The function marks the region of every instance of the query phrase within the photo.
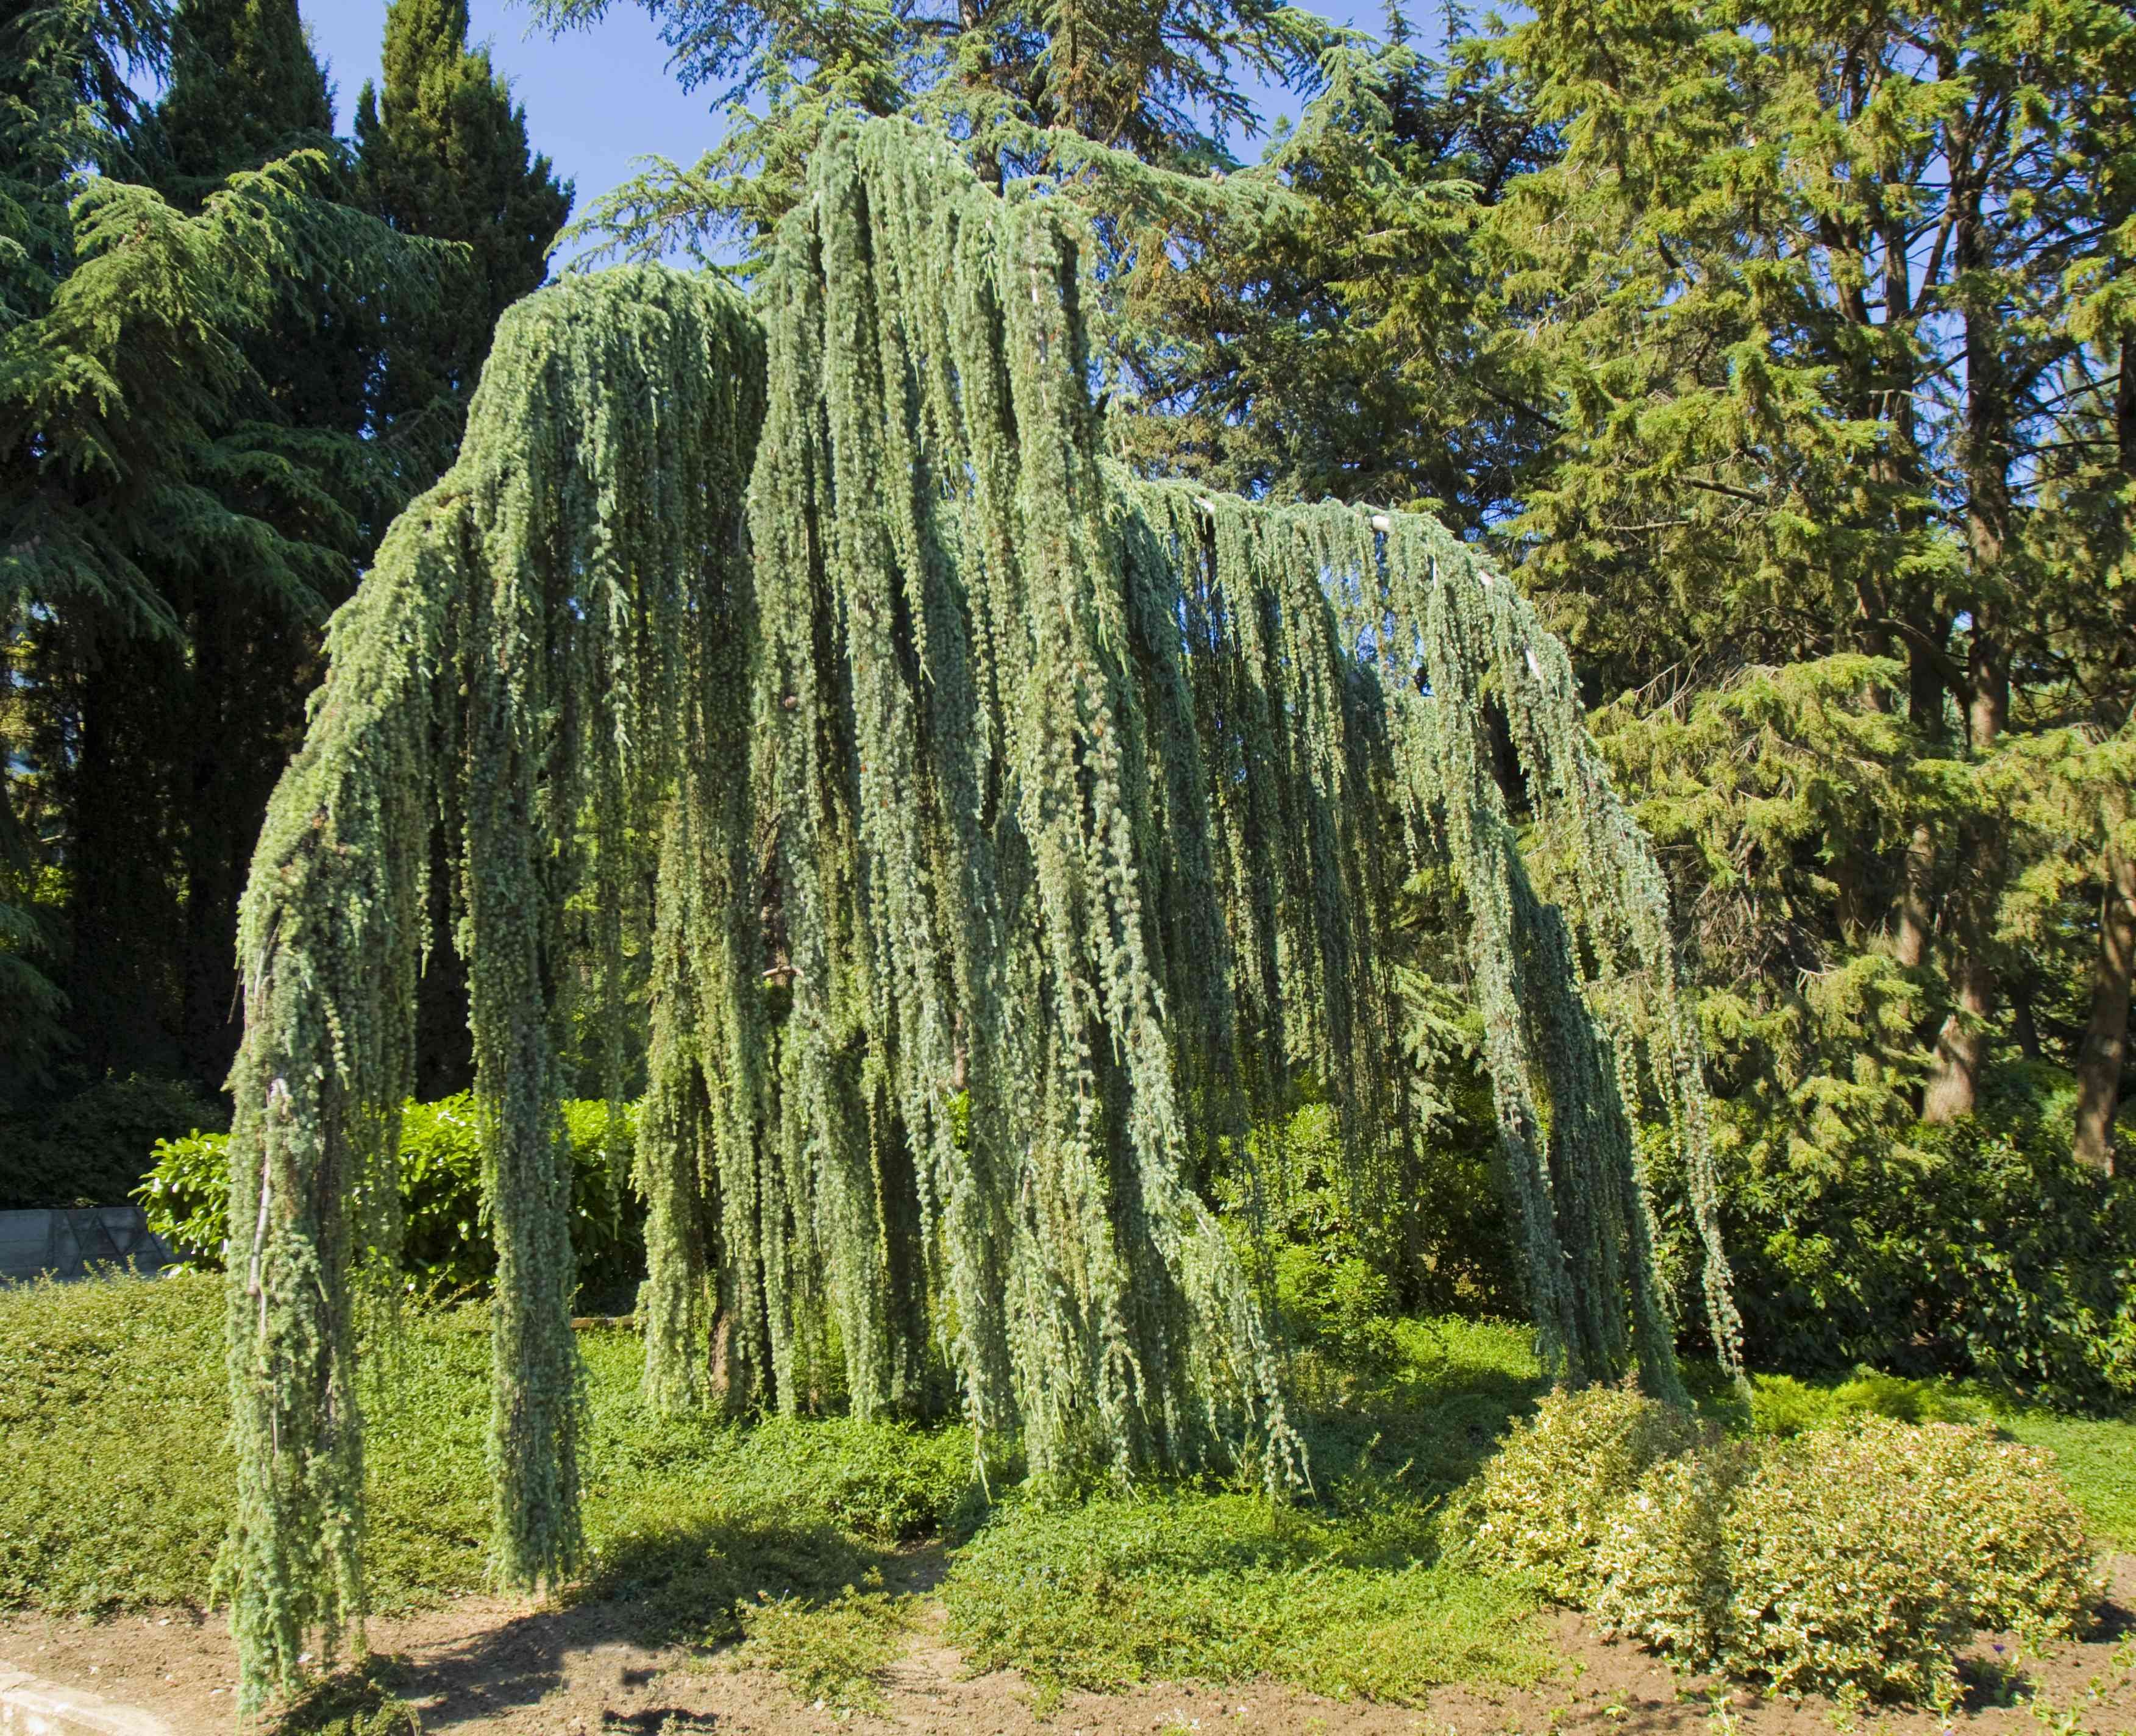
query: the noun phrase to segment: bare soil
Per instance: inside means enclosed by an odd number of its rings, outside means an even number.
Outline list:
[[[734,1667],[723,1655],[638,1642],[629,1605],[590,1602],[562,1605],[468,1598],[436,1612],[371,1623],[369,1641],[428,1731],[444,1736],[882,1736],[955,1732],[959,1736],[1805,1736],[1833,1731],[1878,1736],[2136,1736],[2136,1557],[2114,1558],[2112,1599],[2097,1633],[2036,1657],[1983,1636],[1969,1661],[1976,1691],[1949,1719],[1924,1709],[1871,1707],[1852,1712],[1830,1701],[1763,1700],[1740,1685],[1672,1674],[1663,1661],[1629,1644],[1604,1641],[1572,1613],[1543,1617],[1561,1663],[1556,1678],[1527,1691],[1449,1686],[1420,1709],[1333,1701],[1266,1681],[1242,1685],[1158,1685],[1106,1695],[1070,1693],[1053,1704],[1012,1671],[971,1677],[932,1623],[924,1623],[882,1684],[884,1713],[840,1714],[801,1701],[774,1675]],[[182,1736],[229,1736],[233,1723],[234,1658],[221,1617],[184,1608],[89,1622],[20,1616],[0,1617],[0,1661],[155,1712]]]

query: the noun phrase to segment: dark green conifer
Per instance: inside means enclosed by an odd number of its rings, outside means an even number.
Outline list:
[[[299,145],[320,143],[333,133],[333,109],[327,77],[310,48],[295,0],[187,0],[178,8],[172,85],[158,111],[171,170],[177,176],[214,183],[235,169],[256,167]]]
[[[356,335],[377,309],[365,308],[368,284],[330,270],[303,289],[247,347],[269,406],[246,405],[247,418],[279,424],[269,449],[294,473],[267,469],[240,486],[255,512],[341,555],[318,596],[295,600],[263,595],[249,554],[237,547],[187,586],[192,657],[174,675],[184,712],[172,781],[184,914],[178,976],[177,1058],[202,1087],[218,1088],[235,1048],[238,1029],[232,936],[245,862],[276,775],[302,725],[303,695],[316,678],[317,628],[323,609],[347,594],[366,549],[365,521],[382,519],[393,507],[359,446],[365,364]],[[172,84],[159,109],[167,192],[182,203],[203,196],[226,177],[305,147],[332,149],[333,110],[327,76],[311,50],[295,0],[188,0],[179,7]],[[329,195],[347,202],[348,179],[336,153]]]
[[[388,336],[372,410],[376,430],[391,437],[393,460],[416,487],[425,485],[450,462],[465,423],[468,399],[502,310],[543,282],[547,246],[570,214],[572,187],[556,178],[548,158],[530,153],[526,118],[483,47],[468,48],[466,0],[393,0],[386,21],[382,90],[365,83],[355,115],[360,204],[401,231],[464,243],[473,251],[466,286],[425,316],[397,322]]]
[[[69,924],[74,941],[69,980],[81,1061],[91,1075],[110,1068],[182,1066],[210,1089],[219,1085],[236,1041],[230,942],[245,850],[302,709],[287,609],[262,606],[260,558],[235,547],[206,570],[163,577],[192,644],[141,645],[117,622],[77,647],[80,754],[66,769],[77,857],[87,868],[72,884]],[[157,109],[148,165],[161,191],[181,209],[198,209],[231,172],[255,169],[294,149],[328,144],[333,121],[326,80],[306,42],[294,0],[187,0],[173,16],[170,90]],[[237,420],[309,422],[331,393],[311,381],[302,391],[285,371],[299,329],[285,313],[248,346],[280,414],[254,401],[231,406]],[[248,507],[269,508],[256,483],[240,489]],[[300,365],[313,371],[333,366],[323,349]]]
[[[86,0],[66,6],[0,4],[0,522],[9,526],[0,570],[8,704],[0,729],[7,799],[0,807],[0,1051],[17,1100],[116,1069],[177,1064],[184,1045],[202,1083],[221,1083],[230,1044],[235,879],[300,706],[313,623],[352,580],[361,531],[344,487],[358,443],[307,419],[331,351],[296,364],[308,328],[295,320],[330,285],[391,285],[396,303],[420,292],[431,254],[337,203],[323,76],[307,55],[294,7],[172,6],[166,0]],[[170,77],[176,88],[152,115],[134,91]],[[256,686],[279,727],[260,725]]]

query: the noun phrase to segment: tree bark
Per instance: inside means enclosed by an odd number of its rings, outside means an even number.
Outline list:
[[[1004,187],[1003,168],[998,153],[991,144],[979,143],[973,153],[973,169],[986,184],[999,193]],[[978,32],[985,23],[981,0],[959,0],[959,29],[968,35]],[[992,83],[993,56],[988,53],[964,79],[968,87],[982,87]]]
[[[1934,1065],[1925,1090],[1922,1119],[1932,1124],[1948,1124],[1973,1113],[1977,1106],[1979,1082],[1987,1056],[1988,1034],[1985,1024],[1994,1006],[1994,977],[1976,950],[1969,949],[1959,956],[1953,968],[1957,1003],[1939,1033]]]
[[[2012,1034],[2026,1060],[2040,1061],[2043,1055],[2034,1009],[2036,985],[2029,977],[2011,986]]]
[[[2116,1161],[2114,1123],[2118,1111],[2120,1077],[2127,1058],[2133,972],[2136,972],[2136,856],[2110,847],[2106,856],[2106,883],[2102,901],[2100,945],[2095,964],[2091,1009],[2077,1065],[2078,1090],[2074,1152],[2080,1161],[2112,1176]]]
[[[1991,301],[1968,305],[1965,314],[1966,425],[1963,448],[1971,598],[1966,718],[1970,752],[1977,759],[1993,753],[2008,720],[2009,654],[1998,619],[2009,532],[2012,394],[2002,355],[2000,308]],[[1988,1051],[1987,1021],[1993,1011],[1997,983],[1988,958],[1998,841],[1978,826],[1968,826],[1960,838],[1966,885],[1950,902],[1955,1005],[1939,1034],[1934,1064],[1924,1093],[1923,1119],[1932,1123],[1948,1123],[1974,1112]],[[1990,265],[1978,177],[1969,176],[1964,205],[1955,229],[1956,265],[1964,274]],[[1961,176],[1954,169],[1954,198]]]
[[[1952,975],[1956,1004],[1939,1032],[1934,1063],[1924,1092],[1923,1120],[1944,1125],[1974,1112],[1989,1050],[1988,1020],[1995,1009],[1997,980],[1987,954],[1994,908],[1990,886],[1996,878],[2000,842],[1977,824],[1963,828],[1961,871],[1972,883],[1949,903],[1954,952]],[[1969,731],[1976,754],[1991,751],[2007,719],[2008,666],[1987,624],[1976,623],[1970,672],[1973,690],[1968,710]]]
[[[441,825],[432,830],[429,909],[430,953],[418,984],[416,1002],[415,1094],[420,1101],[434,1101],[473,1088],[475,1079],[468,967],[457,948],[449,863],[444,828]]]
[[[1915,825],[1903,866],[1901,893],[1897,912],[1895,950],[1898,963],[1909,969],[1920,968],[1928,958],[1933,923],[1930,895],[1935,872],[1936,851],[1933,834],[1925,821]]]
[[[2136,856],[2109,842],[2105,855],[2099,947],[2095,960],[2092,1002],[2077,1065],[2079,1092],[2073,1151],[2078,1160],[2112,1176],[2117,1167],[2115,1124],[2119,1110],[2120,1078],[2128,1060],[2133,972],[2136,973]],[[2121,333],[2115,422],[2119,457],[2124,478],[2136,485],[2136,327]]]
[[[305,696],[318,679],[317,642],[313,630],[273,605],[245,597],[235,584],[203,588],[191,622],[193,653],[184,724],[183,806],[177,817],[185,895],[181,940],[180,1044],[183,1067],[206,1093],[221,1092],[243,1032],[235,946],[237,914],[260,827],[276,782],[303,735]]]
[[[250,782],[240,770],[244,720],[229,703],[233,673],[245,661],[247,648],[238,644],[232,615],[242,607],[238,599],[206,586],[195,613],[184,809],[180,817],[185,894],[179,1037],[184,1065],[197,1084],[209,1093],[220,1091],[234,1056],[240,1030],[235,938],[236,908],[249,843],[241,817]]]
[[[1967,709],[1968,735],[1976,753],[1992,751],[2007,724],[2010,701],[2009,657],[1996,631],[1988,606],[1983,603],[1974,626],[1969,656],[1969,674],[1971,687]],[[1996,546],[1999,560],[1999,537]]]
[[[1935,612],[1925,610],[1910,623],[1915,631],[1907,640],[1907,713],[1910,723],[1925,738],[1936,739],[1947,733],[1945,701],[1949,686],[1944,672],[1946,664],[1936,654],[1946,650],[1950,623]]]

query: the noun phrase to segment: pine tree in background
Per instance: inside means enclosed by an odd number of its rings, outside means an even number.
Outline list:
[[[573,188],[556,179],[548,158],[530,153],[524,109],[512,104],[508,86],[493,68],[487,49],[468,47],[468,11],[464,0],[392,0],[385,29],[382,90],[366,82],[355,116],[359,203],[399,230],[467,244],[473,254],[468,286],[423,318],[398,321],[389,333],[373,397],[373,429],[390,441],[390,459],[415,487],[425,487],[451,462],[464,426],[468,400],[502,310],[544,281],[547,245],[570,215]]]
[[[227,570],[178,578],[168,586],[192,650],[180,638],[145,646],[126,623],[112,622],[77,644],[78,749],[61,779],[73,812],[70,993],[78,1060],[90,1079],[112,1069],[181,1068],[213,1090],[234,1050],[229,939],[246,843],[236,836],[248,815],[255,826],[276,760],[287,750],[288,715],[263,742],[246,725],[266,695],[230,691],[256,681],[261,630],[279,631],[283,613],[226,594],[248,587],[244,573]],[[189,0],[172,19],[171,89],[155,110],[143,152],[158,187],[179,209],[197,210],[231,172],[255,169],[294,148],[329,143],[333,119],[325,76],[308,50],[294,0]],[[289,324],[282,319],[250,345],[254,361],[289,352]],[[270,371],[265,376],[292,421],[309,419]],[[262,405],[236,410],[245,420],[264,420]],[[253,761],[250,778],[235,774],[243,759]],[[331,365],[321,350],[305,366]],[[288,657],[273,657],[289,679]],[[252,620],[226,618],[234,607]]]
[[[670,67],[687,90],[705,90],[726,122],[723,137],[692,167],[653,157],[646,172],[596,200],[582,226],[614,253],[644,260],[735,242],[752,255],[769,242],[776,221],[801,194],[813,144],[837,116],[905,114],[945,129],[983,177],[997,186],[1035,176],[1046,178],[1105,223],[1109,274],[1132,264],[1133,230],[1229,206],[1223,176],[1240,167],[1232,146],[1261,136],[1266,124],[1248,88],[1255,81],[1306,93],[1319,87],[1321,59],[1340,34],[1308,10],[1264,0],[920,0],[901,5],[823,6],[813,0],[639,0],[671,51]],[[611,0],[532,0],[535,19],[556,31],[592,26],[611,11]]]
[[[1259,165],[1229,179],[1289,192],[1289,199],[1234,199],[1156,249],[1124,296],[1124,371],[1135,389],[1117,426],[1125,453],[1138,467],[1255,496],[1372,502],[1432,511],[1468,535],[1508,514],[1532,479],[1552,424],[1535,405],[1518,347],[1496,341],[1505,321],[1495,277],[1476,240],[1504,190],[1555,158],[1556,134],[1535,117],[1529,93],[1499,66],[1458,58],[1445,65],[1405,46],[1396,15],[1389,43],[1346,44],[1322,56],[1323,91]]]
[[[70,967],[76,1064],[90,1081],[109,1071],[177,1070],[210,1093],[220,1089],[238,1039],[233,947],[237,897],[267,795],[301,728],[304,696],[317,676],[317,628],[352,585],[372,531],[399,503],[391,482],[362,439],[368,361],[362,332],[410,298],[341,258],[328,258],[286,290],[241,346],[251,378],[201,430],[218,493],[240,513],[318,551],[309,584],[294,589],[279,581],[279,555],[256,539],[231,538],[204,560],[161,560],[153,575],[178,631],[151,645],[115,623],[80,640],[71,674],[79,744],[61,777],[71,811]],[[295,0],[185,0],[173,15],[171,82],[143,138],[143,168],[179,211],[201,210],[227,179],[302,149],[317,150],[320,191],[346,204],[351,191],[346,161],[333,143],[328,82],[310,48]]]
[[[194,599],[188,714],[178,780],[185,921],[179,982],[179,1053],[182,1067],[203,1088],[219,1089],[235,1049],[239,1026],[233,946],[236,903],[267,797],[302,725],[304,697],[318,677],[317,608],[292,608],[260,592],[241,555],[200,587]],[[309,46],[295,0],[189,0],[181,8],[173,83],[161,108],[174,197],[183,198],[195,176],[210,184],[303,144],[330,145],[333,116],[327,79]],[[365,284],[323,282],[250,345],[253,362],[278,412],[285,454],[314,468],[313,485],[293,493],[269,484],[250,501],[258,513],[349,557],[323,601],[337,604],[352,585],[368,545],[366,521],[389,516],[398,498],[362,461],[363,390],[367,366],[359,334],[376,315],[365,307]],[[352,203],[345,162],[334,194]]]
[[[2126,874],[2136,678],[2126,537],[2133,230],[2129,220],[2136,27],[2125,7],[2045,1],[2001,8],[1698,8],[1659,0],[1555,0],[1490,44],[1561,138],[1562,157],[1516,182],[1483,225],[1511,322],[1502,349],[1535,370],[1552,439],[1505,539],[1575,650],[1592,697],[1624,692],[1638,725],[1604,733],[1619,778],[1671,864],[1711,1037],[1755,1355],[1792,1363],[1964,1365],[2089,1394],[2129,1376],[2107,1343],[2134,1318],[2122,1280],[2131,1220],[2100,1175],[2129,1149],[2124,1065],[2136,940],[2136,876]]]
[[[188,993],[205,1041],[191,1070],[211,1089],[226,1068],[232,925],[227,902],[284,744],[273,732],[299,717],[313,623],[351,582],[363,531],[349,480],[362,470],[352,415],[330,424],[309,414],[339,364],[316,312],[328,294],[370,297],[381,318],[434,290],[437,248],[403,240],[341,203],[321,75],[308,56],[294,7],[174,7],[167,0],[89,0],[67,6],[0,5],[0,609],[6,631],[0,773],[0,1100],[27,1112],[115,1072],[177,1070]],[[134,93],[168,80],[177,86],[155,114]],[[22,1129],[0,1138],[14,1156]]]

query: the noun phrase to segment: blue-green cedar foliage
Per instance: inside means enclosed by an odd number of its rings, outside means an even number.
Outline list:
[[[1279,1489],[1307,1470],[1284,1412],[1275,1341],[1245,1267],[1192,1181],[1309,1072],[1327,1082],[1352,1170],[1369,1177],[1409,1112],[1391,1076],[1407,1026],[1387,933],[1415,868],[1445,858],[1462,885],[1498,1123],[1546,1365],[1572,1383],[1625,1375],[1682,1399],[1629,1103],[1655,1108],[1705,1257],[1707,1321],[1725,1357],[1734,1343],[1697,1053],[1654,860],[1588,742],[1566,656],[1523,599],[1432,520],[1332,507],[1276,510],[1132,478],[1104,457],[1091,390],[1087,230],[1064,201],[995,195],[936,133],[888,120],[830,135],[747,303],[716,280],[643,266],[578,280],[522,303],[501,329],[457,465],[400,521],[330,634],[331,674],[262,836],[240,929],[248,1015],[231,1148],[230,1302],[241,1485],[231,1563],[249,1695],[293,1681],[308,1636],[361,1615],[361,1438],[349,1318],[360,1268],[394,1248],[393,1124],[409,1081],[433,816],[444,813],[470,984],[497,1269],[493,1559],[507,1583],[553,1581],[578,1562],[577,1385],[557,1049],[573,994],[592,993],[617,1020],[637,841],[657,836],[650,1070],[636,1154],[648,1208],[646,1393],[660,1406],[913,1411],[944,1362],[979,1440],[1013,1433],[1046,1482],[1235,1465]],[[1492,708],[1507,719],[1529,824],[1577,868],[1562,907],[1537,894],[1491,747]],[[602,916],[588,958],[563,914],[585,895]]]

